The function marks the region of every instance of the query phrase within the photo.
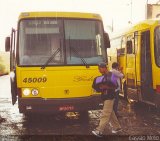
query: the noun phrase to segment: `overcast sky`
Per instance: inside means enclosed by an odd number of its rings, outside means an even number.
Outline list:
[[[104,22],[105,29],[109,29],[108,27],[112,25],[112,21],[113,21],[114,29],[117,30],[125,27],[128,26],[128,21],[132,20],[132,23],[135,23],[145,18],[145,5],[147,2],[147,0],[4,0],[0,0],[0,19],[1,17],[0,24],[0,51],[4,51],[4,45],[5,37],[9,35],[10,35],[11,29],[12,27],[16,28],[16,27],[18,16],[20,12],[29,11],[69,11],[92,12],[101,14],[102,17]],[[159,0],[148,0],[149,3],[154,3],[158,1]]]

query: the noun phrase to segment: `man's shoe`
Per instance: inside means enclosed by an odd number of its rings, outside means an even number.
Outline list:
[[[102,137],[103,135],[100,131],[96,130],[94,130],[93,129],[92,134],[98,137]]]
[[[119,128],[115,130],[112,130],[112,133],[115,134],[122,131],[122,130],[123,129]]]

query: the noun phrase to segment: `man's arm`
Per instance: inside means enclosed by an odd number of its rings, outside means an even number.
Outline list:
[[[118,70],[114,69],[113,68],[112,73],[119,78],[123,78],[124,76],[124,74]]]

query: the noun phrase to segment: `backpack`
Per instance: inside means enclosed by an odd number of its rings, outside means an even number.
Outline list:
[[[116,89],[118,87],[117,78],[112,72],[108,72],[108,73],[104,75],[104,78],[103,83],[104,83],[109,86],[113,88],[114,89]]]
[[[102,92],[101,88],[100,90],[100,85],[104,83],[104,75],[100,76],[95,77],[93,81],[92,88],[98,92]]]
[[[96,90],[97,92],[101,92],[103,94],[101,95],[103,100],[108,99],[113,99],[115,95],[115,89],[118,87],[117,80],[116,76],[113,74],[111,73],[113,72],[108,72],[108,73],[101,76],[97,76],[96,79],[95,77],[92,85],[92,88]],[[102,85],[102,84],[106,85],[111,88],[113,89],[100,89],[100,85]]]

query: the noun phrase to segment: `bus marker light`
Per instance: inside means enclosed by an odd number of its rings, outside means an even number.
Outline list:
[[[33,96],[37,96],[39,93],[37,89],[32,89],[32,92],[31,92]]]

